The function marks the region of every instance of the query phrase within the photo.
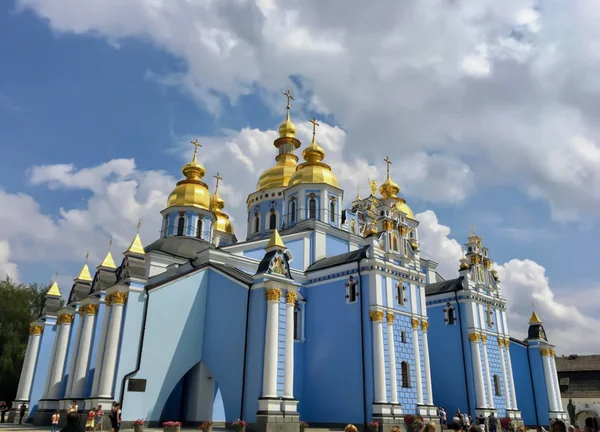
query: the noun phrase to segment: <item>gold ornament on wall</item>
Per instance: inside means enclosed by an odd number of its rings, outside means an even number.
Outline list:
[[[551,350],[547,348],[544,348],[540,349],[540,352],[542,356],[549,356],[551,352]]]
[[[373,196],[375,196],[377,192],[377,182],[374,180],[367,180],[369,181],[369,185],[372,197]]]
[[[38,325],[34,325],[29,328],[29,334],[32,335],[41,335],[43,331],[43,327]]]
[[[477,333],[470,333],[468,336],[469,340],[472,342],[478,342],[480,339],[480,335]]]
[[[96,315],[98,311],[98,305],[94,304],[88,304],[82,307],[82,309],[86,311],[84,312],[88,315]]]
[[[553,357],[555,357],[555,350],[551,349],[550,351],[550,355]]]
[[[375,322],[380,322],[383,320],[384,312],[380,311],[371,311],[370,314],[371,320]]]
[[[80,317],[83,317],[84,313],[84,308],[82,307],[80,307],[78,311]]]
[[[501,347],[505,346],[505,343],[503,338],[498,338],[498,346]]]
[[[282,293],[283,292],[279,289],[274,288],[276,289],[269,289],[265,290],[265,294],[267,302],[268,301],[280,301]]]
[[[61,324],[72,324],[74,319],[74,314],[64,314],[60,316],[61,320]]]
[[[286,303],[289,304],[295,304],[297,299],[297,293],[295,292],[287,292],[286,295]]]
[[[419,325],[419,320],[415,319],[412,319],[411,324],[412,324],[412,328],[414,329],[418,329]]]
[[[111,295],[106,295],[104,300],[105,302],[106,307],[110,307],[111,303]]]
[[[408,232],[408,228],[405,226],[401,226],[400,229],[400,234],[403,236],[407,236]]]
[[[421,323],[421,327],[423,331],[428,331],[428,327],[429,323],[426,321],[422,321]]]
[[[388,313],[387,316],[387,322],[391,324],[392,322],[393,324],[394,318],[394,314],[392,313]]]
[[[485,344],[487,341],[487,336],[486,334],[482,334],[481,337],[482,342]]]

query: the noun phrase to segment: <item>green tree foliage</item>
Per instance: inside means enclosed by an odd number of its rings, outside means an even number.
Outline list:
[[[50,286],[41,287],[36,284],[25,285],[16,283],[8,277],[4,281],[0,281],[0,400],[11,401],[15,398],[19,381],[21,368],[27,347],[30,323],[39,317],[45,294]]]

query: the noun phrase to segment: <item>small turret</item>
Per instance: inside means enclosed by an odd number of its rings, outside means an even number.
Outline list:
[[[547,341],[547,337],[545,331],[543,327],[543,322],[535,311],[533,301],[532,306],[533,310],[530,318],[528,324],[529,322],[528,336],[526,340],[540,340]]]
[[[45,297],[40,313],[40,318],[48,315],[52,316],[56,316],[58,311],[61,307],[62,295],[59,287],[57,281],[58,275],[57,271],[54,279],[45,295]]]

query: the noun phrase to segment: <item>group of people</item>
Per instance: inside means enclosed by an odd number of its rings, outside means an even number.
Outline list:
[[[10,411],[11,407],[11,404],[9,404],[5,401],[0,401],[0,423],[5,423],[6,419],[6,414]],[[23,419],[27,408],[25,404],[21,404],[19,411],[20,416],[19,419],[19,424],[22,424]]]
[[[98,408],[93,408],[88,411],[85,426],[85,432],[95,432],[99,429],[102,432],[103,430],[103,423],[104,411],[101,404],[96,407]],[[66,416],[67,426],[59,432],[78,432],[79,430],[78,425],[80,421],[79,408],[76,401],[73,401],[67,410]],[[119,402],[113,402],[113,405],[110,411],[109,416],[111,424],[111,432],[119,432],[121,424],[121,408]],[[52,427],[52,432],[56,432],[60,419],[60,414],[59,410],[56,410],[51,419]]]

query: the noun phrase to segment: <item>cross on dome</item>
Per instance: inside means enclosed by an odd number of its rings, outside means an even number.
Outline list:
[[[141,218],[138,219],[137,228],[137,233],[139,234],[140,229],[141,225]]]
[[[224,179],[223,178],[223,176],[222,178],[218,172],[215,176],[213,176],[216,180],[216,187],[215,191],[217,191],[219,186],[219,181]]]
[[[290,104],[290,100],[295,100],[295,97],[293,96],[292,95],[289,88],[288,87],[287,92],[282,91],[282,93],[287,99],[287,107],[285,107],[289,110],[291,108]]]
[[[386,162],[387,168],[387,175],[389,178],[390,166],[392,163],[388,156],[385,156],[387,157],[383,160]]]
[[[316,133],[316,127],[321,125],[317,122],[317,121],[315,117],[308,121],[313,124],[313,140],[314,140]]]
[[[194,145],[193,162],[196,162],[197,158],[197,151],[198,147],[202,147],[203,146],[199,143],[197,137],[194,141],[190,141],[191,144]]]

